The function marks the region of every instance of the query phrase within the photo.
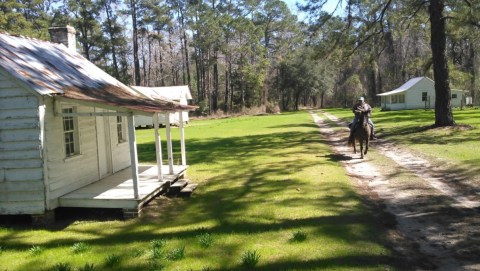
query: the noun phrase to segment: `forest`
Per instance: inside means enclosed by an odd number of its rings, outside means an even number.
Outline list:
[[[404,0],[335,0],[336,8],[331,14],[322,10],[327,0],[308,0],[297,4],[302,16],[294,15],[283,0],[39,0],[3,0],[0,4],[0,31],[49,41],[48,27],[72,25],[77,30],[77,51],[126,85],[154,86],[189,85],[194,97],[193,103],[199,106],[197,114],[204,115],[242,112],[252,109],[268,112],[295,110],[302,106],[331,107],[350,107],[355,98],[363,95],[373,105],[379,106],[377,94],[395,89],[412,77],[425,76],[436,80],[436,92],[445,94],[435,109],[447,118],[442,121],[436,120],[437,125],[453,124],[448,99],[450,89],[464,89],[477,106],[480,102],[480,0]]]

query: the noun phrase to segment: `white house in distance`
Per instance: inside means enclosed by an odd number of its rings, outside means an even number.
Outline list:
[[[153,99],[167,99],[178,102],[181,105],[188,105],[188,101],[192,99],[192,96],[189,88],[186,84],[181,86],[155,87],[131,86],[136,90]],[[135,116],[135,121],[136,127],[153,127],[153,118],[149,116],[137,115],[139,116]],[[180,111],[170,115],[170,124],[179,125],[181,121],[180,118]],[[188,123],[189,119],[188,112],[182,112],[182,119],[183,123]],[[160,124],[165,125],[166,121],[165,115],[161,115],[159,120]]]
[[[435,107],[435,96],[434,81],[427,77],[417,77],[411,79],[397,89],[376,95],[381,97],[381,106],[382,110],[394,110],[417,109],[426,109]],[[463,91],[459,90],[451,90],[452,97],[451,98],[452,107],[460,107],[463,99]]]
[[[168,154],[168,165],[163,164],[157,121],[155,127],[157,165],[139,166],[135,142],[134,113],[154,116],[158,121],[158,115],[194,110],[193,106],[181,105],[170,100],[152,99],[123,84],[100,69],[75,51],[75,30],[71,27],[50,28],[52,39],[64,44],[60,44],[0,33],[0,215],[14,215],[23,214],[32,215],[34,220],[51,219],[57,207],[121,208],[127,218],[138,216],[144,204],[173,182],[182,177],[186,170],[184,137],[181,137],[182,164],[173,166],[172,143],[169,126],[166,131]]]

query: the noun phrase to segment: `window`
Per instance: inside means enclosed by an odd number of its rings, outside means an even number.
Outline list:
[[[397,95],[392,95],[391,98],[391,102],[392,104],[405,103],[405,96],[404,94],[401,94]]]
[[[422,101],[427,101],[428,97],[428,93],[426,92],[422,92]]]
[[[70,157],[79,154],[78,140],[78,136],[77,121],[76,117],[70,115],[63,117],[63,125],[64,139],[65,151],[66,157]],[[62,108],[62,113],[68,114],[72,114],[76,111],[74,107]]]
[[[456,99],[457,98],[457,94],[452,94],[451,98],[454,99]]]
[[[121,143],[126,141],[125,130],[124,131],[123,118],[120,116],[118,116],[116,117],[117,121],[117,135],[118,143]]]

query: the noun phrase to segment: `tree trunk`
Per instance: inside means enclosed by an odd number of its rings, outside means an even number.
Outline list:
[[[139,86],[141,81],[140,78],[140,68],[138,54],[138,39],[137,34],[138,34],[136,14],[136,0],[130,0],[132,16],[132,20],[133,44],[134,69],[134,75],[135,85]]]
[[[431,47],[432,51],[435,86],[435,126],[438,127],[451,126],[455,125],[452,112],[451,103],[451,91],[449,83],[449,72],[446,54],[446,42],[445,17],[443,17],[444,4],[444,0],[431,0],[429,8],[431,28]]]
[[[107,18],[107,25],[112,53],[112,58],[114,69],[114,77],[119,80],[119,72],[117,60],[115,45],[115,40],[113,30],[112,14],[112,10],[110,5],[107,0],[106,2],[105,0],[104,5],[104,6]]]

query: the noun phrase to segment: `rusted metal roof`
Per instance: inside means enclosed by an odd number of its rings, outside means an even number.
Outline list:
[[[187,100],[191,100],[192,96],[188,85],[182,85],[180,86],[176,86],[154,87],[132,86],[130,86],[134,89],[149,97],[154,99],[158,97],[170,99],[176,101],[181,101],[182,99]]]
[[[193,106],[182,105],[172,100],[165,98],[152,99],[120,82],[96,66],[81,55],[67,49],[64,45],[23,37],[0,33],[0,66],[14,77],[23,82],[40,95],[59,96],[70,99],[112,106],[117,106],[133,110],[148,112],[184,111],[197,109]]]

